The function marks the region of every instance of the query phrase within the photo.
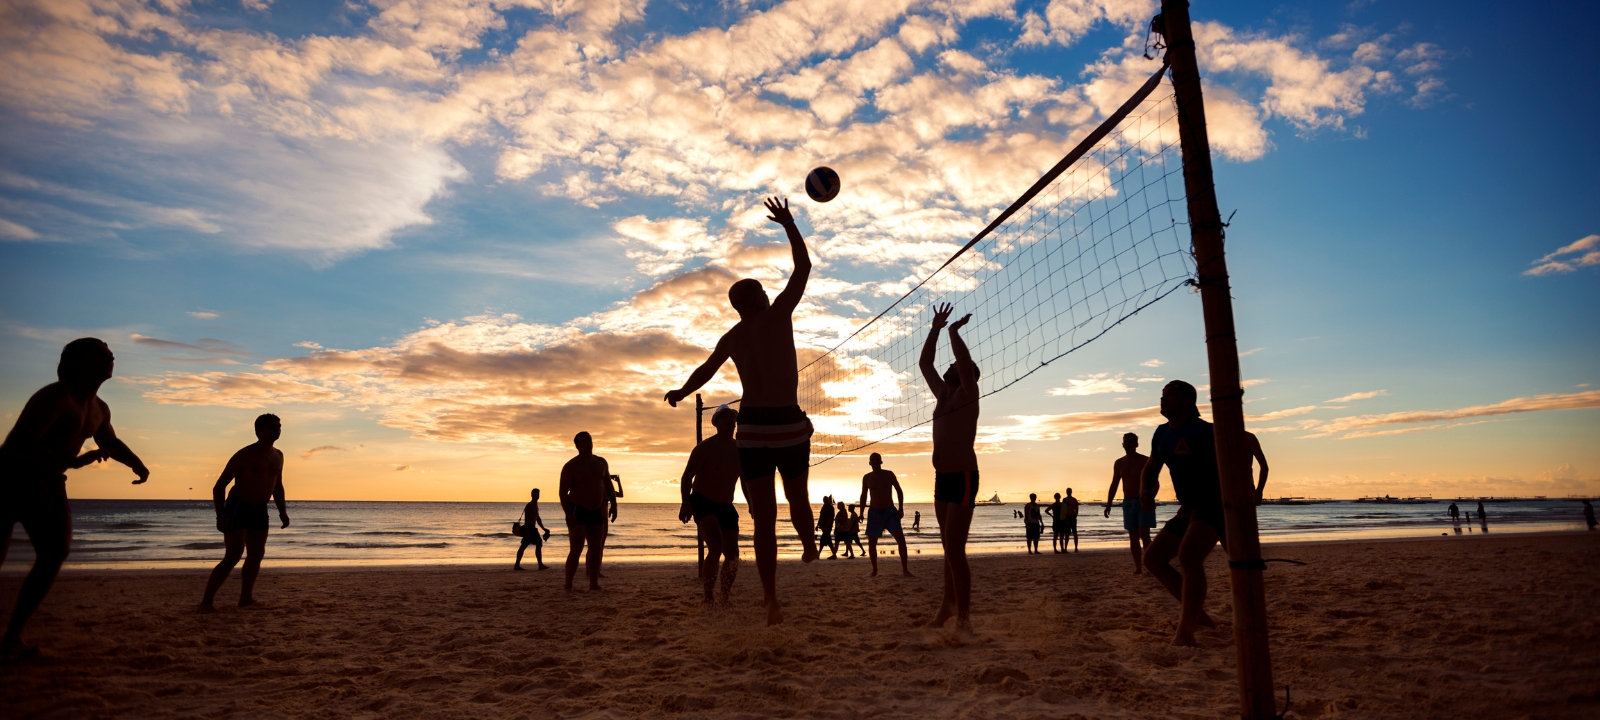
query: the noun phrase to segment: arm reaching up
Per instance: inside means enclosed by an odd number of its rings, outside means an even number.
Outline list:
[[[969,322],[971,318],[970,313],[949,325],[949,334],[953,351],[956,361],[957,373],[965,392],[973,397],[977,395],[976,375],[975,367],[966,344],[959,334],[959,330]]]
[[[935,313],[930,328],[929,334],[923,348],[919,362],[919,367],[925,380],[936,397],[942,397],[948,389],[934,363],[938,342],[939,332],[946,326],[949,316],[953,311],[953,306],[947,303],[942,306],[935,305],[934,309]]]
[[[780,202],[777,197],[766,199],[765,205],[770,213],[769,220],[780,224],[784,229],[791,246],[794,268],[786,286],[774,300],[772,307],[786,315],[792,314],[804,293],[812,266],[804,240],[797,228],[786,199]]]

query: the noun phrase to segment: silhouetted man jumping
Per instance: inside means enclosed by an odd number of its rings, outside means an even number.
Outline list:
[[[253,589],[259,570],[269,532],[268,499],[275,501],[282,529],[290,525],[282,481],[283,453],[273,445],[281,436],[281,420],[274,414],[264,414],[256,418],[254,426],[258,441],[236,452],[229,460],[214,486],[213,495],[218,530],[224,534],[225,557],[211,572],[199,609],[203,612],[215,612],[214,596],[248,548],[248,554],[242,572],[242,587],[238,607],[254,605]],[[233,485],[232,491],[224,495],[230,481]]]
[[[567,462],[561,471],[558,498],[565,515],[571,544],[565,567],[565,591],[571,593],[579,558],[587,541],[586,573],[591,591],[598,591],[604,548],[609,522],[617,519],[616,494],[612,484],[607,461],[593,453],[593,440],[588,432],[580,432],[573,438],[578,455]]]
[[[979,414],[978,369],[958,331],[971,320],[970,313],[947,327],[955,362],[941,377],[934,365],[940,330],[946,327],[953,305],[936,306],[929,334],[919,360],[919,367],[936,400],[932,424],[932,461],[935,471],[935,510],[939,523],[944,556],[944,590],[940,607],[929,627],[942,627],[954,614],[959,629],[970,629],[971,574],[966,554],[966,545],[978,490],[979,476],[975,450],[976,427]]]
[[[1207,585],[1204,567],[1205,558],[1219,541],[1226,543],[1224,513],[1212,425],[1199,417],[1195,387],[1178,379],[1164,386],[1159,409],[1168,422],[1158,427],[1153,437],[1150,459],[1143,470],[1142,507],[1153,512],[1162,465],[1167,467],[1180,507],[1148,546],[1144,559],[1146,568],[1181,604],[1181,613],[1172,645],[1195,646],[1194,633],[1201,627],[1216,627],[1203,608]],[[1180,560],[1182,575],[1169,565],[1174,556]]]
[[[21,521],[28,534],[37,559],[21,587],[6,633],[0,643],[0,663],[24,662],[38,654],[37,649],[23,644],[20,637],[23,627],[46,595],[70,550],[71,512],[65,488],[66,471],[111,458],[129,466],[138,476],[133,485],[147,481],[150,471],[116,435],[111,423],[108,405],[97,396],[98,388],[113,375],[114,357],[107,344],[95,338],[81,338],[64,346],[57,369],[58,381],[45,386],[30,397],[0,449],[0,563],[5,559],[14,525]],[[98,449],[80,455],[84,441],[93,436]]]
[[[748,278],[737,281],[729,290],[729,301],[741,318],[719,341],[709,358],[695,370],[680,389],[668,392],[665,399],[674,406],[709,381],[730,357],[736,366],[743,388],[736,438],[739,448],[743,489],[754,524],[754,549],[767,607],[768,625],[780,624],[784,618],[775,591],[776,555],[776,501],[774,475],[781,475],[793,525],[804,546],[802,560],[808,563],[818,559],[808,485],[811,423],[797,403],[798,369],[794,343],[792,315],[803,295],[812,266],[808,252],[786,202],[773,198],[764,201],[771,220],[783,226],[791,246],[794,270],[785,288],[770,303],[759,281]]]

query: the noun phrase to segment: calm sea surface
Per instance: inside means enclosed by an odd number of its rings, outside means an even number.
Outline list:
[[[522,503],[379,502],[298,501],[290,503],[291,528],[271,531],[267,552],[269,563],[294,565],[468,563],[509,563],[520,542],[508,532],[521,511]],[[223,547],[209,502],[179,501],[73,500],[74,538],[69,566],[102,568],[201,567],[220,559]],[[1447,501],[1415,505],[1378,505],[1341,501],[1296,506],[1268,505],[1259,508],[1260,529],[1266,541],[1428,536],[1484,533],[1476,517],[1455,527],[1446,515]],[[694,525],[679,524],[676,504],[622,504],[607,543],[607,559],[678,560],[695,557]],[[1582,505],[1570,500],[1487,502],[1487,533],[1583,529]],[[970,543],[974,552],[1023,552],[1023,523],[1012,514],[1022,503],[976,508]],[[1098,505],[1084,505],[1078,524],[1081,547],[1127,547],[1119,507],[1106,519]],[[932,504],[907,503],[905,524],[910,553],[938,555],[940,549]],[[6,571],[23,571],[33,556],[21,525],[15,527]],[[800,546],[784,507],[779,507],[780,554],[798,557]],[[545,551],[547,563],[564,559],[568,544],[563,525],[557,522]],[[746,508],[741,504],[741,546],[748,552],[751,523]],[[1158,522],[1164,522],[1177,507],[1167,504],[1158,509]],[[922,531],[911,531],[912,512],[922,512]],[[540,503],[545,516],[559,515],[558,505]],[[1475,509],[1475,503],[1461,503],[1462,510]]]

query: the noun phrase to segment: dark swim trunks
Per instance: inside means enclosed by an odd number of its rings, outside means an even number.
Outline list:
[[[689,497],[692,515],[697,521],[703,517],[710,515],[715,516],[720,527],[725,530],[737,530],[739,519],[738,512],[731,503],[725,504],[714,501],[697,492],[691,492]]]
[[[236,497],[229,497],[226,502],[224,514],[228,519],[232,530],[247,530],[266,531],[270,527],[268,508],[267,504],[260,504],[246,503]]]
[[[605,510],[591,510],[575,503],[574,520],[578,525],[585,526],[594,526],[605,525],[607,518],[607,514]]]
[[[10,458],[0,458],[0,532],[11,535],[15,524],[21,522],[37,555],[52,554],[66,555],[70,548],[70,507],[65,489],[66,475],[55,471],[41,469],[5,467],[15,462]]]
[[[1042,524],[1026,523],[1026,538],[1031,541],[1036,541],[1040,539],[1042,535]]]
[[[1221,506],[1201,508],[1191,508],[1181,505],[1178,511],[1163,527],[1163,532],[1170,531],[1181,538],[1187,531],[1191,521],[1203,523],[1211,527],[1215,532],[1221,545],[1226,549],[1227,541],[1223,510]]]
[[[975,500],[979,490],[979,474],[978,470],[941,473],[936,473],[935,490],[935,498],[936,502],[964,504],[970,507],[975,506]]]
[[[782,407],[746,407],[740,409],[735,437],[739,450],[742,477],[746,480],[765,478],[778,474],[790,478],[798,477],[807,472],[809,466],[811,423],[798,405]]]

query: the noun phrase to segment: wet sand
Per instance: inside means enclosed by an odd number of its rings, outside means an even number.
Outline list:
[[[612,563],[605,593],[562,594],[560,570],[514,573],[506,567],[299,569],[271,567],[270,548],[254,608],[237,609],[238,572],[218,596],[218,615],[195,614],[205,575],[195,571],[78,571],[65,573],[28,630],[45,655],[26,666],[0,668],[0,702],[9,717],[161,716],[468,717],[898,717],[1205,718],[1238,717],[1225,556],[1212,553],[1209,610],[1223,626],[1200,634],[1201,648],[1168,647],[1178,605],[1148,577],[1134,577],[1126,550],[1062,555],[988,555],[975,557],[975,635],[919,629],[937,607],[938,560],[916,557],[911,580],[891,574],[868,578],[865,560],[783,561],[779,574],[788,623],[765,628],[757,579],[748,554],[730,609],[703,610],[691,563]],[[1305,560],[1307,567],[1272,564],[1268,584],[1277,686],[1292,685],[1291,718],[1594,718],[1600,712],[1600,532],[1270,545],[1264,555]],[[9,563],[0,579],[0,602],[10,608],[22,567]]]

